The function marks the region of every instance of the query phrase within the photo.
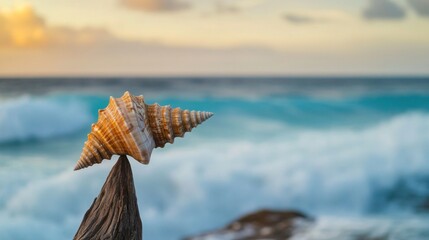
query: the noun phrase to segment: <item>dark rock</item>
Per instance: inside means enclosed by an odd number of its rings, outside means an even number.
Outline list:
[[[238,240],[263,239],[267,240],[272,239],[288,239],[292,236],[295,226],[296,220],[308,221],[314,221],[311,218],[299,212],[293,211],[260,210],[256,212],[246,215],[234,221],[222,229],[209,232],[197,236],[185,238],[184,240],[197,240],[214,239],[218,238],[224,240]]]
[[[109,239],[120,240],[142,240],[142,225],[139,213],[131,168],[128,160],[125,156],[121,156],[111,171],[104,184],[100,193],[86,213],[78,230],[74,238],[76,240],[96,240],[101,239],[105,240]]]

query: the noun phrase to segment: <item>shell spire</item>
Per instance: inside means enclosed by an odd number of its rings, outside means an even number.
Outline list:
[[[79,160],[76,165],[75,170],[85,168],[97,163],[101,163],[105,159],[111,159],[112,155],[129,155],[138,161],[148,165],[153,148],[164,147],[167,142],[173,143],[175,137],[183,137],[185,133],[190,131],[213,115],[213,113],[209,112],[182,110],[179,108],[172,108],[169,106],[161,106],[157,103],[149,105],[145,104],[143,96],[133,96],[128,91],[120,98],[115,98],[111,97],[108,105],[105,109],[99,110],[99,115],[97,123],[93,124],[91,132],[88,135],[88,139],[85,143]]]

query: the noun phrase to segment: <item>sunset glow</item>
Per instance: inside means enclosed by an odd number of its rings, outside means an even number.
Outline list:
[[[416,0],[391,0],[343,1],[334,0],[320,1],[242,0],[227,1],[205,0],[132,0],[86,1],[80,0],[63,2],[43,1],[19,1],[5,0],[0,7],[0,74],[9,76],[48,75],[203,75],[296,74],[301,75],[330,74],[412,74],[417,75],[429,73],[429,2]]]

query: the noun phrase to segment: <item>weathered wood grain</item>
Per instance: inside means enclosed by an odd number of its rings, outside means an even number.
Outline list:
[[[119,240],[142,240],[142,225],[139,213],[135,191],[131,167],[126,156],[121,156],[112,169],[104,184],[100,193],[86,213],[78,230],[74,238],[76,240],[106,240],[110,239]]]

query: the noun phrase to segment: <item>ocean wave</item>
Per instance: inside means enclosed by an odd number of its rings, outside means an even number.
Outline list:
[[[169,145],[154,152],[150,166],[142,165],[131,159],[141,215],[145,229],[144,236],[148,239],[176,239],[222,225],[247,212],[261,208],[299,209],[311,215],[361,216],[410,214],[418,209],[420,203],[429,197],[427,182],[429,175],[429,134],[429,114],[407,113],[363,129],[302,130],[292,137],[286,137],[288,127],[275,126],[283,135],[262,139],[231,140],[207,139],[191,145]],[[62,233],[54,232],[51,239],[70,239],[76,230],[85,212],[98,192],[115,160],[111,160],[95,167],[76,172],[66,171],[38,181],[31,181],[6,199],[0,214],[5,215],[0,219],[18,219],[1,223],[0,233],[10,236],[17,225],[40,222],[51,226],[36,231],[48,229],[62,229]],[[74,165],[75,158],[69,165]]]
[[[429,112],[429,95],[388,95],[351,97],[342,99],[322,99],[307,97],[290,96],[286,97],[267,97],[252,100],[213,98],[197,98],[193,99],[175,98],[158,98],[148,102],[150,104],[156,101],[163,105],[169,104],[173,107],[179,107],[183,109],[202,110],[214,112],[217,116],[210,120],[211,128],[201,128],[202,136],[226,137],[224,134],[237,139],[247,139],[253,136],[261,137],[273,134],[277,135],[283,130],[290,132],[292,128],[310,129],[341,128],[362,128],[381,123],[393,117],[409,112],[417,111],[422,112]],[[97,119],[97,110],[106,106],[108,102],[108,96],[86,95],[63,95],[33,97],[27,96],[0,101],[0,144],[19,142],[27,142],[31,140],[45,140],[89,130],[89,125]],[[279,129],[275,126],[289,126],[289,129]],[[274,126],[277,131],[270,131]],[[264,135],[262,129],[268,133]],[[228,127],[228,131],[223,130]]]
[[[76,98],[52,97],[33,97],[25,96],[16,99],[0,102],[0,144],[15,142],[23,142],[31,140],[42,140],[74,133],[87,127],[93,119],[87,106],[83,102]]]

